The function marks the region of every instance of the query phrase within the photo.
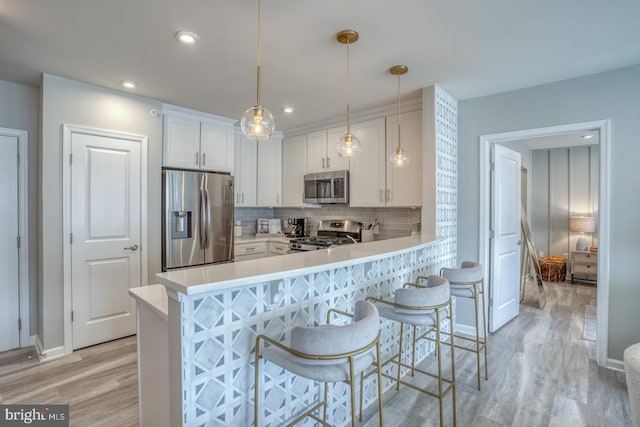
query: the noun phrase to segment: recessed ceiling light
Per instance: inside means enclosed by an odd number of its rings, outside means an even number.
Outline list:
[[[593,135],[589,134],[585,134],[587,135],[582,135],[582,138],[585,139],[589,139],[593,138]]]
[[[136,87],[136,83],[132,81],[128,80],[123,80],[120,82],[122,86],[129,89],[133,89]]]
[[[194,44],[196,41],[198,37],[196,33],[185,31],[180,31],[176,33],[176,38],[181,42],[187,44]]]
[[[289,106],[285,106],[284,108],[283,106],[283,112],[289,114],[293,112],[294,111],[294,107]]]

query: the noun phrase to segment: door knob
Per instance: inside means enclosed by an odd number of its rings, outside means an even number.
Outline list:
[[[521,245],[522,241],[520,240],[519,239],[516,243],[517,245]]]
[[[133,244],[133,245],[129,247],[126,247],[123,249],[128,250],[135,251],[139,248],[137,244]]]

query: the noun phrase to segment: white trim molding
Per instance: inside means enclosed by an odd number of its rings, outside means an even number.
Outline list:
[[[19,343],[20,347],[25,347],[33,345],[32,337],[30,333],[30,305],[29,290],[30,286],[29,263],[29,230],[28,221],[29,217],[28,192],[29,179],[28,170],[28,143],[28,131],[6,128],[0,128],[0,135],[10,137],[17,138],[17,143],[18,155],[20,160],[18,170],[18,232],[20,239],[20,246],[18,250],[19,299],[18,303],[21,322],[21,328],[19,332]]]
[[[141,153],[140,166],[141,170],[140,183],[141,204],[140,208],[141,240],[140,248],[141,276],[141,285],[145,287],[148,283],[148,253],[147,204],[148,196],[147,192],[148,180],[148,136],[67,124],[62,124],[63,144],[62,168],[63,176],[63,236],[69,236],[71,232],[71,171],[69,161],[71,150],[72,135],[76,133],[129,140],[141,143]],[[71,266],[71,244],[68,239],[63,238],[63,298],[64,340],[63,354],[69,354],[73,352],[73,339],[71,315],[72,309]],[[50,352],[58,349],[44,350]]]
[[[484,275],[488,277],[489,255],[490,217],[489,213],[490,189],[490,154],[491,144],[502,143],[583,131],[598,131],[600,136],[599,195],[598,229],[599,233],[597,305],[597,362],[599,366],[616,369],[617,364],[608,358],[609,283],[610,199],[610,133],[611,123],[609,119],[515,131],[479,136],[479,178],[480,182],[479,203],[479,259],[485,270]]]

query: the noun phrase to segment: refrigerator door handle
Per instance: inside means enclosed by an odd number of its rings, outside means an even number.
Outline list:
[[[204,250],[205,248],[205,242],[206,238],[205,231],[205,214],[206,206],[205,201],[204,190],[200,189],[200,198],[199,202],[200,206],[199,230],[200,240],[200,248]]]
[[[205,250],[208,250],[209,248],[211,229],[211,208],[209,194],[208,189],[203,190],[205,198],[206,203],[205,234],[206,238],[205,245]]]

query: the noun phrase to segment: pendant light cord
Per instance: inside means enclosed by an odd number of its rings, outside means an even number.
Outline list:
[[[398,101],[398,148],[401,149],[401,121],[400,114],[401,116],[400,99],[400,74],[398,74],[398,81],[397,85],[398,89],[398,93],[397,97]]]
[[[258,0],[258,21],[257,44],[258,49],[257,56],[257,94],[256,98],[258,107],[260,105],[261,79],[261,40],[260,36],[261,32],[261,0]]]
[[[347,35],[347,91],[347,134],[350,134],[350,64],[349,57],[350,59],[349,51],[350,39],[350,35]]]

